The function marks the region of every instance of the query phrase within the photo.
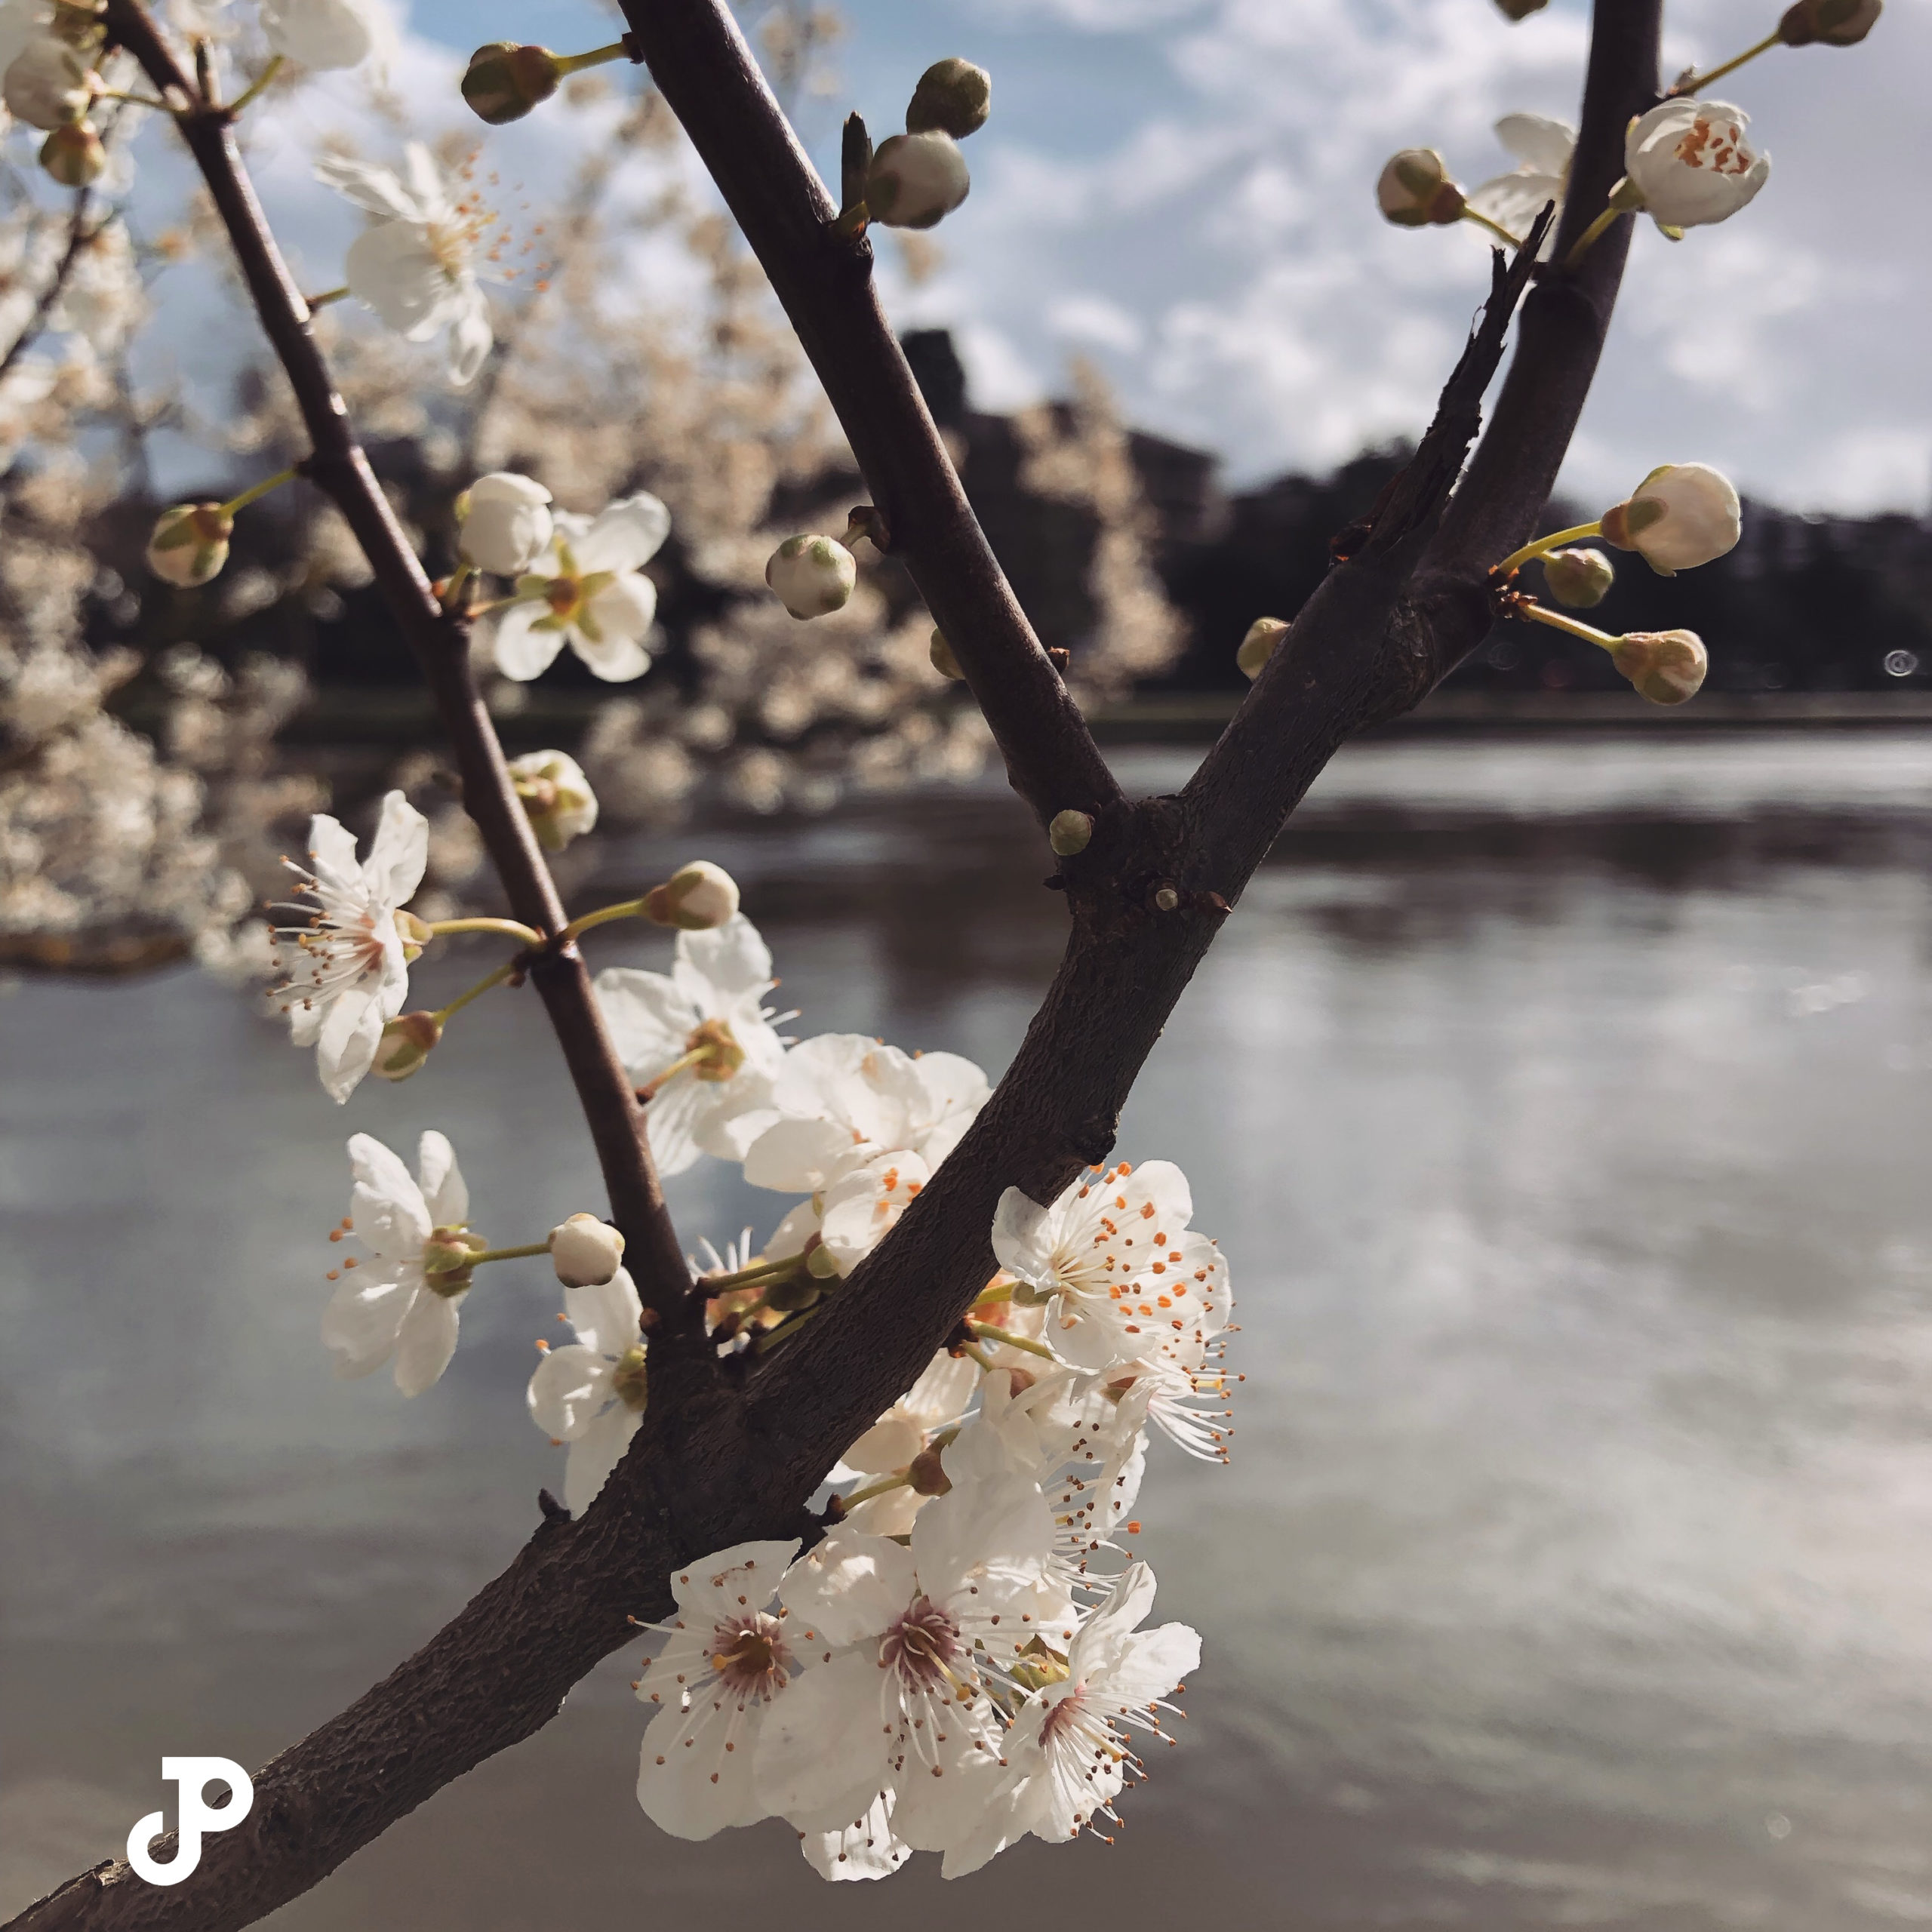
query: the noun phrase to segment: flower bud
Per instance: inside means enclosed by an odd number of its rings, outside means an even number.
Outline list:
[[[1548,5],[1549,0],[1496,0],[1499,8],[1512,22],[1520,22]]]
[[[398,909],[394,915],[394,923],[398,936],[402,942],[406,962],[412,964],[435,934],[431,924],[408,909]]]
[[[154,527],[145,555],[149,567],[162,578],[180,587],[195,587],[209,582],[222,571],[228,558],[234,522],[218,503],[179,504],[163,512]]]
[[[820,1282],[838,1278],[839,1272],[837,1259],[830,1249],[822,1244],[811,1248],[806,1257],[807,1272]]]
[[[1237,666],[1251,680],[1257,676],[1291,627],[1286,621],[1270,616],[1257,619],[1250,626],[1236,654]]]
[[[1866,36],[1882,12],[1882,0],[1795,0],[1780,20],[1779,39],[1793,47],[1817,42],[1838,46],[1854,45]]]
[[[963,681],[964,675],[950,645],[940,630],[936,628],[931,632],[929,656],[933,667],[949,679]]]
[[[503,577],[516,577],[527,572],[549,547],[554,531],[550,491],[532,479],[513,472],[492,472],[479,478],[457,500],[456,511],[459,525],[459,549],[464,559],[477,568]]]
[[[1741,511],[1736,491],[1726,477],[1706,464],[1665,465],[1652,472],[1629,500],[1613,507],[1600,521],[1603,537],[1617,548],[1636,550],[1660,575],[1669,576],[1721,557],[1735,546],[1741,534]]]
[[[371,1070],[383,1078],[393,1081],[405,1080],[420,1069],[441,1037],[442,1026],[433,1014],[420,1011],[401,1015],[385,1024]]]
[[[739,888],[727,872],[709,861],[694,861],[685,866],[669,879],[645,895],[645,915],[656,924],[686,931],[706,931],[721,927],[738,912],[740,901]]]
[[[505,42],[488,43],[473,52],[460,84],[463,96],[472,110],[487,123],[499,126],[521,118],[555,92],[564,73],[557,57],[545,47]]]
[[[0,88],[8,110],[29,125],[48,131],[81,120],[87,113],[100,87],[99,76],[92,71],[86,57],[63,41],[45,34],[29,41],[8,68]]]
[[[943,1469],[941,1451],[934,1447],[921,1451],[907,1467],[908,1485],[918,1494],[926,1497],[938,1497],[947,1494],[953,1486]]]
[[[42,145],[38,156],[41,166],[55,180],[64,186],[76,188],[88,186],[99,178],[106,167],[107,150],[97,131],[87,121],[83,120],[54,129]]]
[[[970,174],[955,140],[945,132],[928,131],[893,136],[881,143],[873,155],[866,177],[866,205],[870,218],[888,226],[914,229],[930,228],[964,202],[970,189]]]
[[[1051,849],[1057,855],[1063,857],[1073,856],[1084,850],[1091,841],[1094,823],[1090,814],[1071,808],[1057,814],[1048,826]]]
[[[1614,664],[1642,697],[1652,703],[1670,705],[1682,703],[1697,694],[1709,669],[1706,650],[1700,637],[1689,630],[1677,629],[1656,633],[1632,633],[1619,638],[1610,652]]]
[[[541,846],[548,851],[561,851],[575,838],[590,831],[598,821],[598,803],[577,761],[559,751],[550,750],[527,753],[509,762],[511,779]]]
[[[808,1271],[768,1284],[763,1297],[767,1306],[783,1315],[796,1312],[817,1305],[825,1291],[823,1284]],[[826,1252],[821,1249],[814,1251],[814,1254]]]
[[[1567,549],[1546,554],[1543,559],[1546,584],[1550,595],[1558,603],[1573,608],[1589,608],[1600,604],[1614,583],[1615,571],[1611,559],[1601,552],[1593,549]]]
[[[1377,183],[1376,194],[1380,209],[1387,220],[1398,226],[1451,225],[1460,219],[1466,203],[1463,192],[1449,176],[1441,156],[1433,150],[1414,149],[1398,151],[1385,165]]]
[[[850,598],[857,583],[857,562],[849,550],[835,539],[823,535],[800,534],[782,542],[768,562],[764,579],[794,618],[808,620],[829,614],[842,608]]]
[[[482,1237],[462,1227],[440,1226],[433,1229],[423,1251],[423,1264],[427,1287],[445,1297],[459,1294],[472,1284],[473,1257],[486,1251],[488,1244]]]
[[[958,57],[950,57],[931,65],[921,77],[907,111],[905,124],[909,134],[937,131],[961,140],[983,126],[989,115],[990,77],[986,70]]]
[[[574,1214],[550,1232],[549,1242],[555,1274],[563,1285],[571,1289],[603,1284],[613,1279],[622,1263],[626,1240],[619,1230],[588,1213]]]

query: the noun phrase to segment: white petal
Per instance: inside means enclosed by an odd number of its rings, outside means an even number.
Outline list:
[[[396,1154],[368,1134],[358,1134],[350,1137],[347,1148],[354,1180],[350,1213],[358,1239],[374,1252],[401,1260],[419,1260],[433,1225],[420,1186]]]
[[[910,1601],[918,1585],[913,1559],[908,1550],[885,1538],[868,1536],[841,1525],[789,1568],[779,1588],[792,1619],[817,1630],[829,1645],[837,1646],[881,1634]]]
[[[669,977],[638,969],[612,968],[598,974],[594,989],[619,1056],[633,1081],[641,1085],[654,1079],[683,1052],[690,1033],[705,1016]]]
[[[518,681],[528,681],[540,675],[555,659],[566,640],[564,629],[549,625],[548,608],[540,603],[513,605],[497,618],[491,638],[496,667],[503,675]]]
[[[723,1548],[674,1573],[671,1580],[673,1596],[688,1623],[721,1623],[749,1607],[761,1608],[771,1601],[798,1549],[798,1539],[787,1541],[755,1540]]]
[[[995,1257],[1001,1267],[1032,1287],[1047,1287],[1053,1280],[1053,1257],[1060,1223],[1057,1206],[1042,1207],[1014,1186],[1003,1191],[998,1204],[990,1238]]]
[[[768,1814],[758,1800],[754,1772],[755,1752],[769,1716],[757,1705],[741,1709],[722,1695],[717,1706],[709,1699],[688,1715],[670,1705],[663,1709],[648,1727],[641,1748],[637,1794],[641,1808],[661,1829],[687,1840],[703,1840],[727,1828],[752,1823]]]
[[[432,1130],[424,1132],[419,1145],[418,1164],[420,1189],[428,1214],[435,1226],[458,1227],[467,1224],[469,1212],[469,1194],[451,1143],[441,1132]]]
[[[641,1330],[641,1300],[628,1271],[620,1266],[607,1282],[563,1291],[565,1312],[580,1342],[614,1359],[639,1341]]]
[[[264,0],[259,14],[271,49],[313,71],[350,69],[359,64],[371,51],[374,37],[360,9],[341,0]]]
[[[345,989],[329,1001],[316,1042],[318,1072],[325,1089],[339,1103],[343,1103],[367,1073],[373,1062],[386,1020],[377,989],[359,985]]]
[[[627,681],[641,676],[650,668],[651,657],[641,643],[655,617],[656,590],[649,578],[626,573],[594,595],[589,601],[586,614],[597,627],[598,635],[593,639],[585,628],[573,624],[568,632],[572,648],[593,674],[607,682]]]
[[[1576,144],[1576,131],[1563,122],[1537,114],[1521,112],[1506,115],[1495,124],[1494,131],[1502,146],[1537,173],[1560,177],[1567,171]]]
[[[367,211],[386,218],[416,221],[423,219],[425,210],[393,171],[388,168],[331,155],[318,162],[313,169],[314,177]]]
[[[309,831],[308,847],[310,861],[318,879],[325,884],[350,891],[360,875],[354,838],[332,815],[318,814],[312,818]]]
[[[709,1114],[717,1088],[698,1081],[694,1072],[686,1069],[664,1084],[645,1106],[645,1122],[652,1155],[661,1176],[669,1177],[684,1173],[697,1163],[701,1152],[697,1130]]]
[[[619,1401],[592,1421],[582,1435],[571,1444],[565,1469],[565,1502],[574,1515],[580,1515],[591,1505],[623,1456],[641,1420],[641,1415]]]
[[[580,1438],[614,1399],[611,1363],[602,1353],[585,1345],[573,1344],[549,1349],[541,1356],[526,1392],[527,1407],[535,1425],[553,1440],[569,1442]]]
[[[374,310],[386,326],[414,340],[425,340],[443,325],[450,300],[451,285],[434,251],[426,227],[419,221],[384,221],[366,230],[351,244],[345,256],[345,279],[354,295]]]
[[[801,1833],[801,1850],[809,1864],[824,1878],[834,1881],[869,1880],[888,1876],[901,1868],[912,1854],[912,1848],[898,1838],[891,1829],[892,1797],[882,1792],[861,1818],[838,1830]]]
[[[595,517],[571,547],[584,574],[607,571],[635,572],[655,555],[668,535],[671,522],[669,510],[659,499],[647,492],[613,501]]]
[[[695,969],[711,986],[728,999],[744,995],[762,995],[772,983],[772,961],[769,949],[752,921],[740,912],[718,928],[700,932],[679,932],[676,949],[680,961]]]
[[[889,1413],[866,1431],[848,1449],[841,1460],[844,1466],[861,1475],[872,1476],[891,1473],[905,1469],[924,1447],[924,1431],[909,1417]]]
[[[913,1532],[912,1552],[922,1591],[937,1598],[950,1598],[973,1580],[991,1580],[1024,1587],[1046,1563],[1053,1546],[1052,1514],[1037,1484],[1023,1476],[1006,1475],[995,1480],[960,1481],[921,1513]]]
[[[466,273],[451,303],[447,365],[453,387],[466,388],[479,373],[495,341],[487,299],[473,278]]]
[[[398,1330],[418,1289],[365,1275],[360,1270],[337,1286],[322,1316],[321,1339],[335,1358],[335,1373],[346,1379],[368,1374],[388,1359],[394,1348]]]
[[[454,1352],[458,1337],[459,1319],[456,1298],[444,1297],[426,1289],[419,1293],[405,1317],[398,1333],[395,1372],[395,1384],[405,1395],[414,1396],[425,1391],[441,1377]]]
[[[830,1120],[783,1119],[760,1135],[745,1156],[744,1178],[752,1185],[787,1192],[809,1192],[822,1186],[837,1163],[850,1155],[854,1145],[851,1130]]]
[[[376,834],[363,869],[365,882],[372,897],[393,908],[405,905],[419,888],[428,860],[429,821],[408,802],[401,791],[392,790],[385,796]]]
[[[880,1721],[879,1670],[872,1646],[817,1660],[773,1702],[760,1731],[755,1761],[756,1788],[763,1807],[785,1817],[795,1829],[808,1832],[838,1830],[866,1816],[888,1779],[889,1738]]]

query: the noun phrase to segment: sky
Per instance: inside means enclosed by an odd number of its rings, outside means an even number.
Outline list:
[[[1487,0],[841,0],[850,31],[833,57],[835,91],[800,106],[801,131],[823,174],[835,174],[838,122],[848,106],[862,110],[877,138],[898,128],[913,81],[931,59],[962,53],[993,74],[993,118],[967,145],[973,193],[938,231],[940,271],[915,288],[893,245],[881,248],[881,284],[895,322],[955,329],[979,407],[1004,410],[1065,391],[1071,356],[1097,362],[1135,424],[1217,454],[1235,487],[1291,469],[1325,469],[1376,441],[1420,432],[1487,283],[1487,247],[1473,226],[1398,231],[1378,218],[1371,192],[1381,162],[1398,146],[1435,146],[1469,186],[1512,165],[1491,131],[1497,115],[1520,108],[1574,120],[1589,22],[1586,0],[1561,0],[1515,26]],[[1697,460],[1724,467],[1747,492],[1803,510],[1932,509],[1932,375],[1924,345],[1932,296],[1932,136],[1922,86],[1932,70],[1932,0],[1894,0],[1862,47],[1775,50],[1723,84],[1774,165],[1758,200],[1731,221],[1672,244],[1641,221],[1612,342],[1563,481],[1577,497],[1621,497],[1657,463]],[[593,0],[415,0],[401,75],[448,125],[454,54],[500,35],[574,51],[609,38],[611,15]],[[354,217],[316,204],[301,145],[330,114],[328,95],[257,137],[266,189],[283,195],[297,249],[323,260],[352,235]],[[598,125],[553,103],[524,124],[491,134],[484,160],[537,205]],[[1667,68],[1726,59],[1774,23],[1778,0],[1670,0]],[[659,260],[632,270],[674,281],[676,266]]]

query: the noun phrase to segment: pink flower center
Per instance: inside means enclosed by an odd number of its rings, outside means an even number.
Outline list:
[[[959,1626],[946,1610],[923,1595],[917,1598],[884,1635],[881,1649],[881,1663],[895,1672],[909,1684],[931,1690],[950,1681],[954,1674],[951,1666],[961,1650]]]
[[[723,1687],[741,1702],[767,1700],[785,1686],[795,1662],[783,1637],[779,1619],[769,1613],[759,1612],[718,1625],[715,1628],[709,1663]]]

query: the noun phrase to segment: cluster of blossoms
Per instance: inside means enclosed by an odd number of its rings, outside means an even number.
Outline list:
[[[665,1829],[692,1838],[776,1814],[795,1826],[810,1862],[830,1878],[881,1877],[928,1849],[956,1876],[1029,1834],[1057,1841],[1100,1829],[1140,1765],[1134,1734],[1155,1734],[1200,1652],[1196,1633],[1180,1624],[1146,1629],[1154,1578],[1123,1549],[1154,1429],[1195,1457],[1225,1461],[1231,1434],[1221,1355],[1232,1308],[1228,1267],[1214,1242],[1191,1228],[1192,1195],[1178,1168],[1159,1161],[1089,1171],[1045,1205],[1009,1187],[989,1232],[996,1272],[911,1390],[859,1435],[830,1474],[826,1534],[812,1547],[758,1542],[715,1552],[673,1580],[677,1612],[637,1687],[651,1706],[637,1789],[641,1807]],[[891,1230],[967,1132],[991,1090],[980,1067],[949,1053],[912,1054],[860,1035],[781,1035],[769,952],[724,873],[699,862],[636,901],[584,917],[572,932],[634,912],[678,931],[671,972],[608,969],[595,984],[663,1173],[683,1172],[706,1155],[737,1162],[752,1185],[798,1195],[758,1251],[748,1238],[693,1271],[720,1354],[762,1355],[809,1322]],[[560,1284],[568,1344],[540,1343],[528,1412],[566,1455],[563,1500],[574,1513],[592,1504],[638,1429],[649,1398],[648,1323],[615,1228],[578,1213],[531,1244],[494,1248],[471,1226],[469,1193],[448,1138],[424,1134],[415,1171],[368,1134],[349,1142],[354,1186],[321,1333],[343,1375],[389,1366],[402,1393],[419,1395],[441,1377],[458,1343],[460,1305],[485,1264],[546,1254]],[[403,1014],[411,960],[437,931],[405,909],[422,875],[427,826],[399,794],[390,795],[367,857],[333,819],[315,820],[304,888],[307,923],[280,931],[283,1006],[339,1100],[370,1070],[398,1078],[420,1068],[451,1013]]]

